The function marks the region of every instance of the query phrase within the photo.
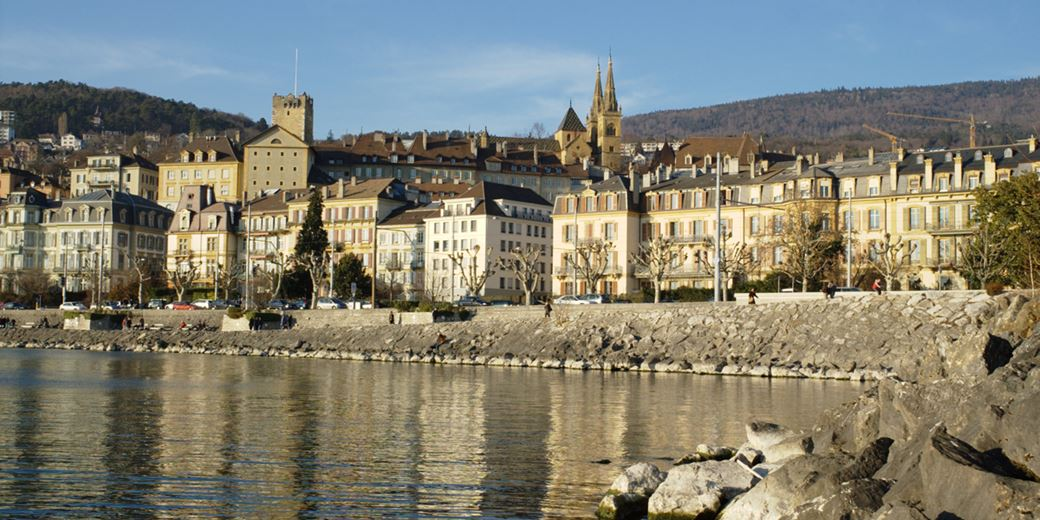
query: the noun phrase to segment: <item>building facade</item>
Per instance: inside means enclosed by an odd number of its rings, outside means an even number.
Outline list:
[[[153,201],[157,199],[159,187],[159,178],[157,166],[136,152],[129,155],[117,153],[91,155],[85,156],[82,164],[75,164],[69,171],[71,197],[80,197],[99,190],[112,190],[133,195]]]
[[[188,262],[197,266],[198,277],[194,285],[213,287],[229,284],[220,278],[239,274],[239,232],[240,209],[237,204],[219,201],[213,186],[183,186],[180,200],[173,215],[167,238],[166,269],[174,270]]]
[[[182,193],[187,187],[211,186],[216,201],[230,203],[241,203],[244,189],[243,178],[243,164],[241,152],[233,141],[225,136],[195,139],[181,148],[176,161],[161,162],[157,164],[159,182],[157,203],[174,211],[182,198]]]

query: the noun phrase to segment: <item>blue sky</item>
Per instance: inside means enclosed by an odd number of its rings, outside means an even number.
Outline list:
[[[537,121],[554,130],[572,98],[578,114],[587,113],[597,59],[605,66],[608,52],[613,52],[620,102],[626,115],[662,109],[694,107],[757,97],[840,87],[919,85],[1040,75],[1040,64],[1032,55],[1040,3],[1034,0],[942,1],[735,1],[579,2],[575,1],[471,2],[462,0],[423,2],[220,2],[0,1],[0,81],[41,81],[60,78],[104,87],[119,86],[259,118],[270,117],[270,95],[292,91],[294,48],[300,51],[299,87],[315,97],[315,135],[376,130],[404,130],[488,127],[494,134],[525,132]]]

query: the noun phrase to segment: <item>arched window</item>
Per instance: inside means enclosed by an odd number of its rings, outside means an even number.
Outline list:
[[[1013,155],[1013,150],[1009,147],[1004,150],[1004,158],[1007,159],[1011,158]]]
[[[127,217],[127,210],[123,209],[120,212],[120,222],[122,223],[126,223]]]
[[[280,139],[276,138],[274,139],[272,139],[271,144],[282,144],[282,142]]]
[[[686,155],[685,158],[685,164],[688,165],[692,165],[692,156],[690,155]]]
[[[606,128],[606,135],[609,136],[615,136],[616,133],[614,125],[610,124],[608,124]]]

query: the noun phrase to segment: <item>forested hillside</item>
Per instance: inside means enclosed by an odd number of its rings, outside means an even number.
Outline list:
[[[982,81],[918,87],[838,89],[808,93],[781,95],[699,108],[667,110],[627,117],[624,121],[625,139],[679,137],[694,134],[713,134],[736,135],[747,132],[755,136],[764,135],[768,146],[786,149],[793,145],[824,151],[861,151],[869,146],[888,147],[890,141],[863,129],[864,122],[908,140],[908,147],[967,146],[968,126],[886,115],[891,111],[966,119],[970,113],[987,124],[978,124],[979,144],[1003,143],[1010,135],[1019,138],[1037,132],[1040,122],[1040,77],[1012,81]]]
[[[200,108],[190,103],[166,99],[123,88],[104,89],[65,81],[51,81],[42,83],[0,83],[0,109],[17,111],[15,128],[17,136],[34,137],[41,133],[57,133],[58,118],[64,112],[68,114],[69,131],[77,134],[96,130],[89,122],[96,109],[102,112],[104,129],[121,131],[127,133],[153,131],[165,134],[211,129],[216,131],[251,128],[258,124],[242,114],[235,115],[211,109]]]

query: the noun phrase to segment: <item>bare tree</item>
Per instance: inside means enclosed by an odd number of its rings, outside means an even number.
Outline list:
[[[578,242],[572,255],[566,257],[566,261],[574,270],[577,278],[583,280],[586,284],[586,290],[596,291],[601,280],[605,277],[610,258],[610,253],[613,248],[613,244],[601,239],[587,239]]]
[[[493,251],[490,247],[485,253],[481,262],[480,246],[476,245],[470,250],[462,250],[451,253],[447,256],[460,271],[463,281],[467,288],[467,295],[476,296],[483,290],[488,278],[496,272],[494,263],[491,257]]]
[[[911,255],[916,251],[917,245],[911,242],[904,242],[901,237],[893,241],[891,233],[885,233],[882,240],[871,243],[872,257],[869,261],[885,280],[886,288],[892,291],[892,281],[896,280],[899,274],[908,263]]]
[[[541,122],[535,122],[532,126],[530,131],[528,137],[535,138],[543,138],[546,132],[545,127]]]
[[[224,298],[229,300],[231,291],[245,273],[246,266],[244,262],[240,261],[234,261],[229,264],[218,264],[216,268],[215,293],[215,298],[220,298],[219,291],[221,288],[224,292]]]
[[[1005,242],[1001,235],[994,233],[989,222],[982,221],[968,239],[961,244],[960,251],[961,264],[958,266],[969,282],[974,281],[981,287],[1005,273],[1009,265],[1011,257],[1008,253]]]
[[[20,269],[15,275],[15,283],[18,289],[19,294],[29,300],[37,301],[37,298],[46,294],[53,285],[49,274],[42,269],[38,268],[32,268],[28,269]]]
[[[388,284],[389,300],[393,302],[394,285],[397,273],[402,272],[405,268],[404,264],[396,254],[393,254],[388,260],[383,268],[383,271],[387,272],[389,276]]]
[[[654,303],[660,303],[661,288],[665,279],[674,269],[676,265],[685,261],[686,253],[668,238],[660,237],[649,240],[646,245],[640,245],[636,253],[631,254],[631,258],[638,268],[645,270],[654,288]]]
[[[753,247],[743,242],[731,243],[732,233],[724,233],[722,237],[722,242],[720,246],[720,257],[717,262],[709,251],[714,249],[714,237],[706,237],[706,249],[701,251],[697,259],[710,270],[714,270],[717,263],[721,276],[721,293],[723,301],[728,301],[728,289],[735,278],[739,275],[745,275],[757,266],[758,260],[753,251]]]
[[[830,221],[824,207],[812,202],[800,201],[787,208],[783,217],[782,227],[775,237],[775,243],[783,249],[784,255],[783,262],[778,266],[778,270],[802,282],[802,291],[807,293],[810,280],[815,279],[838,257],[842,243],[841,236],[829,226]]]
[[[136,280],[138,297],[137,298],[139,304],[143,303],[143,296],[145,283],[152,280],[156,274],[155,270],[156,260],[153,258],[145,256],[137,256],[132,259],[131,266],[133,268]]]
[[[165,268],[168,280],[172,283],[177,294],[178,301],[184,301],[184,295],[187,289],[189,289],[199,277],[199,264],[193,260],[192,255],[188,255],[178,258],[173,268]]]
[[[331,255],[326,252],[308,251],[293,255],[293,261],[295,265],[308,273],[311,279],[312,285],[312,291],[310,307],[316,308],[318,296],[322,288],[326,286],[325,282],[328,272]]]
[[[541,278],[540,266],[543,265],[539,260],[542,253],[540,247],[530,245],[523,249],[516,247],[510,251],[508,258],[499,258],[497,264],[499,269],[512,271],[524,292],[525,296],[525,305],[532,305],[532,294]]]
[[[280,252],[267,253],[265,257],[266,266],[258,269],[254,269],[254,274],[265,280],[269,284],[272,298],[279,298],[281,286],[288,260],[284,253]]]

